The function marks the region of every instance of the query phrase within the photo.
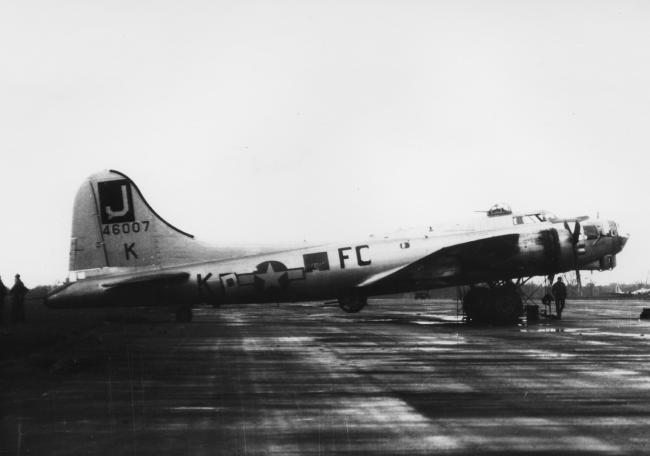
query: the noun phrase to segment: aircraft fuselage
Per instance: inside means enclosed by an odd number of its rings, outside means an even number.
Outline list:
[[[507,225],[498,229],[438,232],[424,230],[418,235],[390,237],[379,239],[371,238],[361,242],[338,243],[222,260],[179,265],[163,268],[120,268],[104,274],[70,283],[48,297],[47,304],[52,307],[174,305],[180,302],[195,304],[205,302],[216,305],[232,303],[298,301],[337,298],[356,291],[366,295],[373,295],[452,286],[566,272],[575,269],[608,269],[614,266],[614,256],[624,244],[616,230],[608,231],[613,222],[591,220],[586,223],[600,228],[599,237],[590,239],[581,236],[580,247],[576,253],[570,229],[565,223],[548,221],[529,225]],[[381,279],[434,253],[449,250],[440,261],[413,268],[394,282]],[[133,241],[124,243],[125,255],[137,254],[138,236],[141,232],[132,234]],[[157,279],[158,287],[151,287],[147,279],[148,274]],[[493,240],[488,250],[483,246]]]

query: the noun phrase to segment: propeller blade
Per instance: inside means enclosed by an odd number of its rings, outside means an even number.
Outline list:
[[[578,243],[581,230],[581,226],[578,220],[575,221],[574,229],[572,233],[572,240],[574,244],[574,245]]]
[[[576,219],[572,230],[567,221],[564,222],[564,226],[570,234],[571,240],[574,245],[574,246],[578,243],[581,230],[581,226],[579,222]]]
[[[576,281],[578,288],[580,297],[581,295],[582,297],[582,286],[580,270],[576,269],[575,272],[576,277]]]

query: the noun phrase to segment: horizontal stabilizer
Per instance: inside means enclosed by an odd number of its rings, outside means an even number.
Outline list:
[[[129,278],[121,280],[104,283],[100,286],[104,288],[109,288],[113,289],[118,288],[123,288],[133,286],[138,286],[144,284],[154,285],[157,284],[169,284],[173,283],[176,284],[186,282],[189,278],[190,274],[186,272],[176,272],[172,273],[163,273],[143,275]]]

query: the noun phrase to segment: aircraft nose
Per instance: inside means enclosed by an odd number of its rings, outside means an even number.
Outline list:
[[[625,234],[627,235],[619,235],[618,238],[619,243],[620,247],[619,251],[623,249],[627,242],[629,238],[629,234]]]
[[[618,225],[615,237],[616,241],[615,243],[616,249],[616,253],[620,252],[623,249],[627,242],[630,236],[629,233],[624,234],[620,232],[620,228]]]
[[[626,244],[628,239],[630,235],[628,234],[623,234],[620,224],[619,224],[612,220],[610,220],[607,222],[609,226],[609,234],[614,240],[614,246],[616,249],[616,253],[620,252]]]

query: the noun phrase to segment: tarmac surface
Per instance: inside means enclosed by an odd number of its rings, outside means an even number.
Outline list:
[[[472,326],[459,321],[455,301],[375,299],[359,314],[345,314],[336,307],[315,303],[232,306],[196,309],[193,323],[177,324],[165,313],[128,310],[120,317],[105,318],[105,312],[28,310],[28,325],[5,325],[0,332],[0,455],[118,454],[141,455],[182,454],[495,454],[643,454],[650,451],[650,321],[637,319],[648,301],[569,301],[562,319],[508,327]]]

